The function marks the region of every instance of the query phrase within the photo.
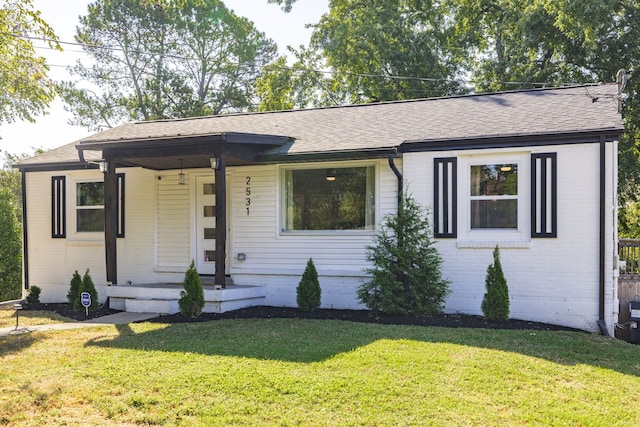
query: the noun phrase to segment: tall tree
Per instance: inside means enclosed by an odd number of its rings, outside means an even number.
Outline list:
[[[373,0],[365,2],[350,0],[331,0],[329,13],[322,16],[319,23],[313,26],[311,46],[321,51],[327,61],[327,65],[333,69],[347,88],[350,102],[396,100],[438,96],[461,92],[463,88],[455,79],[459,70],[454,58],[446,49],[446,30],[447,21],[437,5],[429,0]]]
[[[11,193],[4,188],[0,188],[0,301],[15,299],[20,298],[20,289],[22,275],[20,225],[17,221],[13,204],[13,198]]]
[[[55,86],[47,77],[49,69],[45,59],[37,54],[32,43],[32,38],[45,38],[51,48],[62,50],[56,41],[56,36],[52,29],[41,17],[39,11],[34,10],[30,0],[0,0],[0,124],[21,120],[34,121],[34,117],[45,112],[49,104],[55,98]]]
[[[125,120],[147,120],[207,115],[251,109],[254,95],[253,83],[261,68],[274,58],[276,45],[246,19],[235,15],[219,0],[98,0],[89,6],[88,14],[82,18],[75,37],[95,62],[90,68],[79,62],[71,71],[89,86],[67,82],[62,84],[64,98],[70,111],[74,113],[73,123],[93,129],[113,126]]]

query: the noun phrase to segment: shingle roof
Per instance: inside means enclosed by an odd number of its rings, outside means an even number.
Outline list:
[[[78,160],[75,145],[79,143],[180,138],[235,132],[287,136],[294,139],[294,143],[274,149],[271,154],[291,155],[324,152],[335,152],[397,147],[404,141],[452,140],[498,136],[534,135],[605,131],[621,131],[623,127],[621,117],[617,110],[617,85],[607,84],[472,95],[301,110],[235,114],[196,118],[130,123],[87,137],[24,162],[23,164],[54,163]]]

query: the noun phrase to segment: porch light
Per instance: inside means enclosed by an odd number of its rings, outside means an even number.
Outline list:
[[[220,162],[219,164],[219,159],[215,157],[211,157],[210,160],[211,169],[216,170],[220,169],[219,168]]]
[[[102,173],[106,173],[108,170],[108,162],[105,160],[101,160],[97,162],[99,170]]]
[[[183,171],[183,159],[179,159],[180,161],[180,172],[178,175],[178,184],[181,185],[185,185],[185,175]]]
[[[508,172],[512,170],[512,167],[508,165],[504,165],[500,167],[500,171],[504,172]]]
[[[334,169],[332,169],[327,171],[326,180],[331,182],[336,180],[336,170]]]

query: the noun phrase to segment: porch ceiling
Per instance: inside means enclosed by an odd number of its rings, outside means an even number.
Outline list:
[[[185,137],[137,139],[106,141],[84,141],[76,146],[82,161],[85,151],[96,152],[101,152],[102,159],[113,162],[118,166],[136,166],[154,170],[201,168],[210,167],[210,157],[223,157],[227,166],[251,164],[258,162],[260,157],[265,151],[292,141],[290,137],[269,135],[236,133],[222,133],[195,137]]]

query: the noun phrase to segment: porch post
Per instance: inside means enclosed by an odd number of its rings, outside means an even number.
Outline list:
[[[115,172],[115,161],[109,161],[104,176],[104,193],[105,231],[105,247],[106,269],[106,279],[108,283],[117,284],[117,219],[118,215],[117,208],[117,176]]]
[[[224,157],[220,155],[218,158],[218,167],[215,171],[215,207],[216,229],[215,271],[215,285],[225,288],[225,273],[226,267],[225,263],[226,249],[226,166],[224,161]]]

